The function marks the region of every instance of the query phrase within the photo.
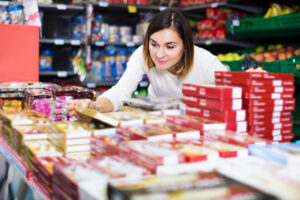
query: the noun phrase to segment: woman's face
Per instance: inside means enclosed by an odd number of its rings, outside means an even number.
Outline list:
[[[167,70],[172,71],[172,67],[181,59],[183,54],[184,48],[183,42],[179,35],[176,31],[171,28],[167,28],[154,33],[150,36],[149,47],[149,49],[150,55],[156,67],[157,68],[161,70]]]

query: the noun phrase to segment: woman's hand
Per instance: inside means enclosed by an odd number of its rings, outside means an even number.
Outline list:
[[[250,68],[247,70],[245,71],[248,72],[268,72],[265,70],[262,69],[264,68],[258,67],[256,69]]]
[[[77,117],[82,121],[89,121],[92,119],[89,117],[76,112],[75,109],[76,106],[80,106],[88,108],[95,109],[96,107],[95,102],[89,99],[81,99],[79,100],[73,100],[67,101],[67,105],[66,109],[69,114],[70,117],[76,116]]]

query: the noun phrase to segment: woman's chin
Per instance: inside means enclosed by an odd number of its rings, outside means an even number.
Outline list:
[[[168,66],[160,65],[156,65],[156,68],[160,70],[167,70],[169,67]]]

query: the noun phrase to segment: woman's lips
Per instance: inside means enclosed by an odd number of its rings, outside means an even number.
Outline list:
[[[162,65],[168,62],[166,61],[158,61],[158,63]]]

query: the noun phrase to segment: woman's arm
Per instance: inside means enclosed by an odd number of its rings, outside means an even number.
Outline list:
[[[132,55],[129,60],[127,64],[127,67],[124,73],[116,85],[114,86],[99,97],[97,105],[101,106],[102,104],[108,106],[107,108],[103,108],[104,109],[110,110],[108,108],[111,108],[111,103],[113,106],[113,110],[117,110],[117,108],[121,105],[124,100],[130,98],[133,91],[136,89],[139,82],[142,78],[145,73],[144,61],[143,56],[143,46],[140,46]],[[105,100],[101,99],[103,98],[107,98]]]
[[[88,100],[89,99],[81,100],[75,100],[67,102],[67,110],[70,116],[78,115],[77,114],[74,109],[77,105],[89,108],[94,109],[100,112],[111,112],[117,110],[124,100],[131,97],[132,92],[137,88],[138,83],[142,78],[145,73],[143,57],[143,45],[134,52],[127,64],[127,68],[118,83],[110,89],[100,96],[98,97],[96,101]]]

